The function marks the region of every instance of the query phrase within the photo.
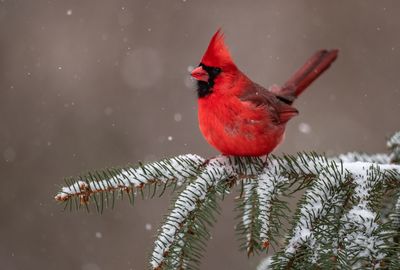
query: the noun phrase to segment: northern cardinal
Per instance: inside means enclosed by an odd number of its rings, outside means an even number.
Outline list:
[[[298,114],[297,110],[291,106],[293,102],[312,82],[324,72],[337,57],[338,50],[319,50],[281,87],[274,85],[267,89],[250,80],[244,73],[239,70],[233,61],[225,44],[223,35],[219,29],[212,38],[199,66],[190,73],[197,81],[198,105],[198,116],[200,129],[206,140],[223,154],[239,156],[260,156],[268,154],[282,141],[286,124],[290,119]]]

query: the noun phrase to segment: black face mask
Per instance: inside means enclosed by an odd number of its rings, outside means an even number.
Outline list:
[[[213,91],[212,92],[212,88],[214,85],[214,81],[217,76],[222,72],[221,68],[215,67],[207,66],[200,62],[199,66],[200,66],[207,72],[209,77],[207,82],[205,81],[197,81],[197,88],[198,98],[202,98],[207,96],[210,95]]]

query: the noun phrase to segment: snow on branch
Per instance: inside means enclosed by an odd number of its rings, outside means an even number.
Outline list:
[[[396,164],[400,161],[400,133],[396,133],[387,143],[392,153],[370,155],[354,152],[331,159],[315,153],[264,157],[240,157],[220,156],[207,160],[192,154],[184,155],[140,166],[97,171],[66,181],[67,185],[56,194],[55,199],[71,207],[74,201],[77,208],[88,205],[89,201],[95,204],[100,213],[104,205],[114,204],[115,197],[127,194],[132,204],[137,193],[143,193],[144,188],[148,188],[148,194],[154,197],[157,187],[162,187],[160,197],[166,188],[180,186],[181,190],[159,230],[150,259],[151,269],[193,269],[198,267],[202,254],[211,235],[209,228],[215,223],[221,200],[236,187],[240,187],[240,194],[237,199],[239,224],[235,228],[248,255],[260,252],[268,252],[270,245],[280,248],[280,239],[289,218],[287,199],[295,192],[301,190],[305,192],[291,221],[292,227],[286,237],[286,245],[263,265],[267,268],[284,269],[308,269],[312,264],[320,269],[345,268],[382,267],[389,262],[393,269],[399,269],[400,248],[400,165]],[[382,216],[382,202],[389,198],[395,202],[389,219]]]
[[[388,164],[392,161],[389,155],[384,153],[372,154],[361,153],[355,152],[350,152],[348,153],[339,155],[337,159],[334,160],[338,161],[342,160],[341,161],[346,163],[353,162],[365,162],[383,164]]]
[[[258,218],[261,224],[260,234],[260,238],[262,242],[263,247],[266,248],[269,246],[271,217],[271,213],[278,209],[272,209],[272,206],[276,207],[276,202],[273,201],[277,199],[277,196],[281,194],[283,186],[288,182],[288,178],[280,174],[274,173],[273,168],[268,166],[264,171],[258,178],[258,182],[257,193],[259,200],[260,216],[259,214]]]
[[[353,205],[347,213],[345,213],[341,219],[341,226],[339,232],[339,238],[340,248],[338,251],[344,254],[347,261],[357,261],[356,265],[351,265],[356,268],[365,267],[378,268],[386,256],[385,247],[385,237],[389,232],[382,229],[378,221],[378,206],[375,198],[383,198],[383,193],[379,187],[384,184],[384,175],[378,171],[379,168],[369,167],[359,167],[353,169],[351,176],[355,185],[354,191],[352,195]]]
[[[263,166],[263,158],[242,158],[234,157],[220,156],[207,161],[202,171],[193,182],[186,187],[178,197],[172,208],[171,212],[166,219],[161,228],[158,236],[155,242],[155,246],[152,254],[150,263],[153,269],[161,269],[163,266],[168,268],[172,265],[176,266],[176,260],[171,260],[171,255],[176,253],[171,251],[171,247],[178,246],[179,252],[182,248],[182,239],[184,239],[186,234],[193,233],[187,230],[187,224],[194,213],[200,210],[207,201],[207,196],[211,193],[216,191],[218,185],[226,186],[230,184],[229,180],[245,177],[259,173]],[[197,237],[201,238],[205,235],[200,233]],[[181,256],[185,256],[185,252],[180,251]],[[200,253],[196,253],[195,256],[200,256]],[[189,261],[185,259],[183,261]]]
[[[365,198],[370,195],[370,190],[371,186],[364,183],[365,175],[373,174],[375,181],[383,181],[385,175],[389,177],[395,173],[398,180],[399,178],[400,166],[385,164],[386,165],[366,162],[360,162],[338,163],[334,161],[329,161],[325,158],[312,155],[300,155],[297,160],[293,159],[286,163],[279,160],[280,165],[289,172],[312,174],[316,176],[314,184],[306,192],[297,214],[297,220],[284,250],[274,257],[274,266],[285,267],[292,264],[297,252],[304,246],[308,246],[310,248],[308,257],[311,261],[307,263],[316,263],[320,257],[325,255],[326,249],[320,249],[325,243],[317,240],[321,239],[316,233],[327,231],[327,226],[334,227],[335,218],[342,210],[347,208],[351,198],[351,188],[355,189],[355,196],[360,202],[345,218],[354,223],[359,221],[351,218],[365,219],[370,222],[370,230],[374,225],[374,214],[369,207],[371,206]],[[339,240],[337,235],[333,234],[328,238],[331,247],[337,245]],[[360,217],[356,215],[365,215]],[[359,242],[359,245],[364,245]]]
[[[297,171],[315,175],[316,179],[314,185],[304,194],[304,201],[298,211],[298,220],[295,227],[293,229],[290,237],[281,257],[281,261],[285,266],[294,257],[299,248],[308,243],[316,248],[315,243],[316,239],[313,231],[314,227],[318,222],[323,221],[325,217],[331,210],[333,205],[340,201],[343,201],[344,194],[338,192],[339,187],[346,184],[345,172],[343,167],[335,166],[333,162],[331,167],[327,159],[316,157],[310,159],[304,157],[301,162],[296,163],[299,164],[291,169]],[[304,164],[308,164],[312,166],[304,166]]]
[[[258,219],[259,214],[258,199],[257,190],[258,182],[253,179],[244,179],[242,185],[242,189],[243,189],[241,197],[238,198],[239,202],[237,209],[239,212],[238,218],[240,218],[240,223],[236,226],[236,230],[242,241],[241,249],[245,249],[248,255],[249,256],[253,254],[255,250],[260,250],[259,245],[260,241],[259,239],[260,223]]]
[[[362,153],[356,152],[350,152],[345,154],[341,154],[336,158],[332,159],[339,162],[340,160],[343,162],[355,162],[359,161],[362,162],[366,162],[382,164],[396,163],[400,163],[400,132],[396,132],[387,142],[387,146],[390,151],[390,154],[383,153],[371,154]]]
[[[210,189],[214,188],[218,182],[227,178],[233,173],[230,165],[225,161],[227,160],[220,158],[222,159],[214,159],[208,162],[202,173],[190,184],[184,189],[177,199],[170,214],[169,214],[160,230],[159,234],[156,240],[150,263],[153,269],[161,269],[164,262],[168,257],[170,248],[179,239],[178,236],[180,234],[191,213],[193,213],[203,202]]]
[[[142,190],[147,185],[154,184],[154,195],[156,186],[164,184],[164,190],[169,183],[179,184],[197,175],[200,166],[204,163],[204,159],[196,155],[188,154],[140,166],[136,168],[129,166],[125,168],[117,169],[107,169],[90,173],[79,177],[71,181],[66,179],[67,186],[63,187],[55,196],[55,200],[68,203],[72,207],[72,199],[79,199],[80,203],[76,203],[78,209],[82,204],[86,205],[91,198],[96,205],[97,209],[101,212],[103,207],[103,202],[105,199],[107,204],[110,199],[106,201],[108,193],[112,193],[112,200],[114,203],[114,191],[122,192],[126,192],[132,202],[135,195],[134,190]],[[100,194],[98,199],[95,195]],[[104,197],[103,193],[107,194]]]
[[[387,146],[391,151],[391,153],[390,158],[392,163],[400,163],[400,131],[396,133],[388,140],[387,145]]]

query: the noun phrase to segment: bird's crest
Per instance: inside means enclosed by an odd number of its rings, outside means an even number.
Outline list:
[[[231,57],[228,49],[224,41],[224,35],[221,30],[222,29],[218,29],[216,33],[214,34],[204,55],[203,54],[202,63],[208,66],[219,67],[225,66],[228,64],[234,64]]]

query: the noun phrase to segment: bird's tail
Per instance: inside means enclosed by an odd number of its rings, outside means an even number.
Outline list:
[[[319,50],[287,81],[281,89],[279,95],[291,101],[292,101],[297,97],[317,78],[327,69],[328,69],[332,62],[336,59],[338,54],[338,50]]]

